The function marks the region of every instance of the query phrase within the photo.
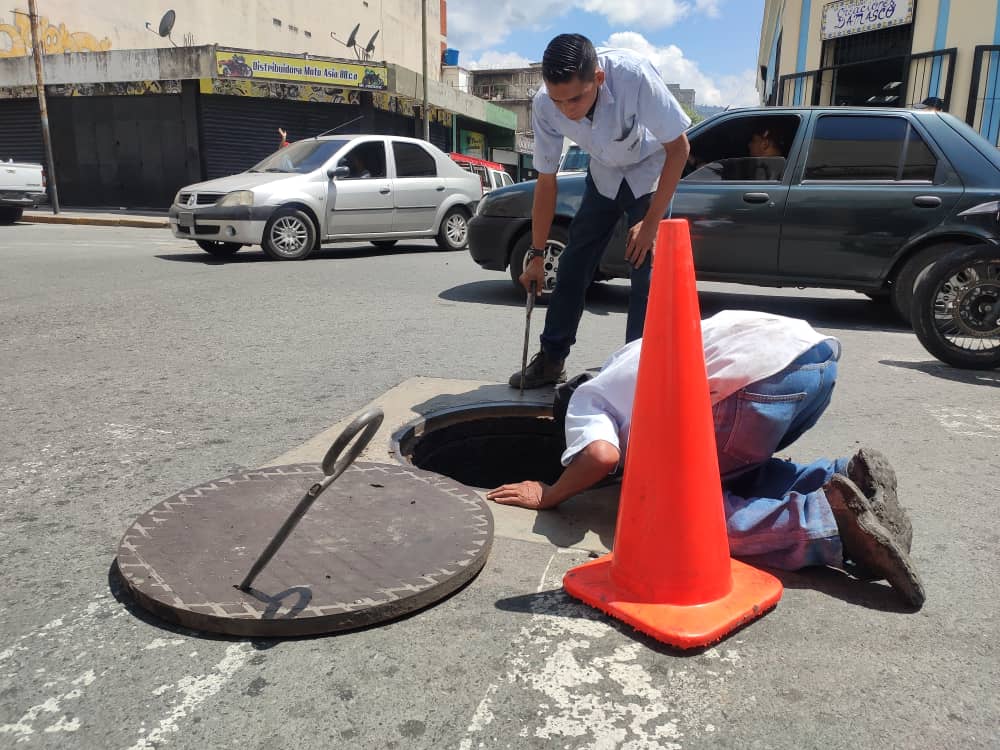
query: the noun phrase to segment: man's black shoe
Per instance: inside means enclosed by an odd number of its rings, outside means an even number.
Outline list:
[[[550,360],[543,351],[539,351],[530,361],[525,371],[523,388],[532,389],[563,382],[567,379],[564,367],[564,360]],[[521,388],[522,372],[519,370],[510,377],[509,384],[512,388]]]

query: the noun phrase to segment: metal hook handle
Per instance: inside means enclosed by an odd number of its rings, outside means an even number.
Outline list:
[[[252,582],[280,548],[319,495],[335,481],[357,458],[367,446],[381,425],[384,418],[382,410],[376,407],[355,418],[335,440],[327,452],[322,463],[325,478],[311,486],[273,537],[237,588],[250,593]],[[346,456],[339,456],[363,428],[364,432],[351,447]]]
[[[381,425],[385,415],[380,408],[376,407],[356,417],[335,440],[331,445],[323,459],[322,466],[325,475],[331,482],[341,475],[348,466],[353,463],[370,442]],[[342,458],[338,458],[343,450],[362,429],[366,430],[354,444],[347,455]]]

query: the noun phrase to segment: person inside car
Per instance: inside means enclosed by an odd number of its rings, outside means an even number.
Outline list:
[[[366,166],[359,148],[356,149],[345,157],[344,161],[350,170],[350,179],[367,179],[372,177],[371,173]]]
[[[780,181],[784,175],[788,145],[784,129],[776,122],[763,121],[755,127],[746,145],[748,156],[722,159],[699,165],[697,170],[685,178],[692,181],[720,180],[735,181]]]
[[[909,558],[913,529],[907,513],[897,500],[895,474],[882,453],[864,447],[852,457],[801,464],[773,457],[813,426],[830,403],[841,350],[838,340],[815,331],[806,321],[756,312],[734,310],[722,312],[701,322],[715,430],[722,494],[731,555],[752,558],[759,565],[789,570],[818,565],[840,568],[866,580],[885,579],[914,607],[924,602],[923,586]],[[642,342],[641,338],[616,351],[593,379],[579,377],[556,389],[555,415],[564,425],[566,448],[561,458],[565,469],[552,487],[535,480],[505,485],[488,492],[489,501],[537,510],[551,508],[603,480],[621,466],[628,442]],[[663,429],[683,429],[684,425],[663,425]]]

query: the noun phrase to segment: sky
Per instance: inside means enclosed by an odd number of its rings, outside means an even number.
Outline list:
[[[753,105],[760,102],[754,86],[764,0],[449,0],[447,45],[460,51],[459,65],[466,68],[519,67],[540,61],[545,46],[554,35],[567,32],[584,34],[598,46],[630,48],[650,58],[668,83],[678,83],[683,88],[695,88],[697,104],[721,106]]]

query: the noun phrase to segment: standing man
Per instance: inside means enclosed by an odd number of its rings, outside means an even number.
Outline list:
[[[556,176],[564,136],[573,140],[591,155],[582,202],[571,224],[568,245],[560,257],[555,289],[548,305],[540,352],[533,358],[524,375],[523,388],[536,388],[565,380],[564,362],[574,342],[587,291],[618,220],[625,215],[629,226],[625,257],[631,265],[631,288],[626,333],[626,342],[642,337],[651,272],[652,253],[658,226],[669,206],[689,154],[689,145],[684,132],[691,122],[649,60],[629,50],[608,49],[597,52],[589,39],[577,33],[555,36],[544,52],[542,66],[544,85],[533,99],[534,167],[539,173],[532,211],[532,242],[526,268],[519,279],[527,290],[534,281],[538,290],[543,289],[545,249],[555,211],[557,192]],[[522,387],[520,370],[509,379],[511,387]]]

